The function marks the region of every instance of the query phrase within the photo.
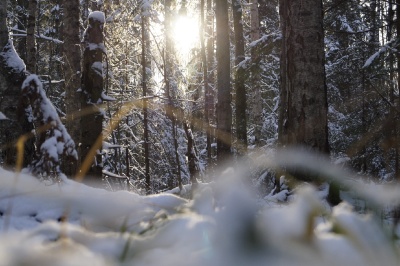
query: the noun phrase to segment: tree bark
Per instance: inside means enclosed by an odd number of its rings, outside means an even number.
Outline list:
[[[327,98],[327,91],[325,77],[323,15],[322,0],[283,0],[280,4],[280,12],[282,24],[282,31],[281,76],[281,84],[279,130],[279,143],[284,146],[302,146],[308,149],[327,154],[329,154],[327,116],[328,111]],[[331,183],[327,200],[334,206],[340,202],[339,190],[336,183]],[[306,180],[317,178],[316,173],[307,173],[294,169],[293,173],[295,177]]]
[[[395,168],[395,172],[397,180],[400,180],[400,154],[400,148],[399,143],[396,143],[395,147],[395,151],[396,155],[395,154],[396,159]],[[400,0],[396,0],[396,18],[397,16],[396,24],[397,38],[399,38],[400,36],[400,8]],[[400,88],[400,75],[399,77],[400,71],[400,54],[396,52],[397,66],[398,70],[397,79],[397,88]],[[396,134],[396,140],[400,139],[399,135],[398,135],[400,132],[398,123],[396,123],[396,129],[395,127]],[[398,102],[397,110],[400,111],[400,103]]]
[[[203,128],[206,133],[207,138],[206,145],[207,153],[207,157],[208,165],[211,161],[211,135],[209,107],[210,98],[211,94],[211,90],[208,78],[208,64],[207,59],[206,42],[205,38],[206,30],[206,21],[205,12],[206,8],[204,0],[200,0],[200,19],[201,23],[199,32],[201,49],[201,58],[203,69],[203,74],[204,96],[204,119]]]
[[[35,34],[36,22],[37,4],[37,0],[30,0],[29,3],[29,11],[27,23],[27,30],[26,45],[27,53],[26,68],[28,72],[32,73],[36,73],[36,60],[37,62],[36,55],[36,47]]]
[[[27,18],[27,6],[29,3],[29,1],[23,0],[17,0],[16,21],[14,22],[17,26],[18,31],[16,31],[17,35],[21,30],[22,31],[26,30]],[[25,36],[21,37],[15,36],[17,37],[13,37],[13,43],[17,52],[23,61],[26,62],[26,38]]]
[[[206,99],[205,106],[205,120],[208,121],[207,128],[207,153],[208,167],[210,168],[212,165],[212,143],[214,138],[214,134],[212,125],[215,121],[215,107],[214,109],[215,101],[215,93],[214,88],[215,84],[214,79],[214,41],[214,29],[213,0],[207,0],[207,7],[206,26],[206,30],[205,30],[207,38],[206,48],[207,70],[207,85],[206,90],[208,90],[205,95]]]
[[[97,105],[102,103],[103,81],[103,67],[102,67],[104,48],[104,42],[103,29],[105,20],[103,12],[95,11],[90,14],[88,27],[85,32],[84,41],[85,48],[83,56],[82,88],[84,97],[82,97],[82,109],[89,112],[81,118],[82,140],[81,150],[82,160],[82,165],[84,168],[86,164],[90,164],[87,174],[86,182],[92,184],[101,180],[102,174],[102,157],[101,152],[103,115]]]
[[[198,163],[198,159],[196,151],[194,144],[194,139],[191,128],[187,122],[184,123],[184,128],[187,138],[187,152],[188,166],[190,174],[190,178],[192,187],[191,191],[193,196],[193,191],[195,190],[198,185],[197,179],[196,177],[198,173],[198,169],[197,167]]]
[[[165,38],[164,75],[166,88],[165,89],[167,99],[166,116],[170,119],[171,123],[171,129],[174,147],[174,153],[176,168],[176,176],[178,183],[179,188],[182,189],[182,183],[181,170],[178,147],[179,147],[177,139],[177,129],[176,116],[174,112],[175,107],[174,102],[172,97],[173,91],[171,90],[176,90],[172,68],[173,64],[172,56],[173,52],[172,36],[171,19],[171,0],[165,0],[165,19],[164,23],[165,31]],[[174,184],[172,175],[169,181],[169,189],[173,189]]]
[[[216,1],[216,37],[217,77],[217,95],[218,101],[216,109],[217,117],[217,150],[218,162],[220,163],[224,162],[231,157],[231,132],[232,120],[231,97],[230,70],[230,50],[229,31],[228,8],[227,0]]]
[[[4,114],[6,119],[0,119],[0,148],[3,161],[5,167],[15,168],[17,160],[17,152],[15,144],[21,135],[31,132],[33,125],[25,115],[24,110],[18,109],[18,104],[20,96],[21,88],[22,83],[26,76],[25,71],[25,65],[16,52],[11,41],[9,39],[7,23],[7,5],[8,1],[0,1],[0,112]],[[28,165],[32,161],[34,152],[34,143],[30,137],[25,143],[24,147],[23,162],[19,167]],[[9,59],[13,60],[10,63]]]
[[[3,49],[3,48],[8,42],[9,38],[8,34],[7,19],[7,2],[9,1],[0,1],[0,48]]]
[[[143,106],[143,126],[144,130],[143,135],[144,140],[143,145],[144,150],[145,172],[145,179],[146,193],[149,194],[151,193],[150,167],[150,156],[149,152],[150,148],[149,137],[148,112],[148,101],[146,98],[148,94],[148,88],[147,84],[149,79],[147,71],[150,67],[148,56],[149,42],[150,42],[149,37],[148,29],[149,25],[149,19],[145,13],[146,9],[142,8],[141,24],[142,44],[142,53],[141,57],[142,71],[142,86]]]
[[[327,118],[327,91],[325,81],[324,58],[324,36],[323,27],[322,4],[322,0],[282,0],[280,8],[283,23],[282,29],[283,39],[281,65],[281,87],[279,129],[279,140],[281,144],[286,146],[293,145],[300,145],[311,147],[316,150],[325,153],[329,153],[328,141]]]
[[[232,0],[232,8],[234,24],[235,46],[235,63],[236,67],[234,88],[236,93],[235,101],[236,113],[236,126],[237,148],[239,154],[245,154],[247,150],[247,125],[246,112],[247,108],[246,99],[246,90],[245,83],[246,77],[245,68],[239,64],[245,60],[244,38],[243,33],[242,12],[242,8],[239,0]]]
[[[81,135],[80,118],[78,112],[81,108],[81,95],[78,91],[81,86],[81,53],[80,49],[79,24],[80,11],[79,6],[79,0],[64,0],[64,9],[63,23],[64,27],[63,32],[64,39],[63,48],[64,65],[63,65],[65,85],[65,107],[67,116],[66,127],[69,133],[76,144],[81,143]],[[72,161],[65,165],[64,172],[67,176],[71,176],[78,172],[79,166],[79,158],[78,161]]]
[[[255,139],[254,144],[259,147],[262,136],[261,135],[261,131],[263,123],[262,119],[263,107],[261,94],[260,77],[260,67],[258,63],[259,59],[259,50],[258,52],[255,46],[251,50],[251,56],[253,63],[251,70],[252,83],[250,95],[251,109],[251,115],[252,121],[254,125],[254,137]],[[250,4],[250,38],[252,42],[260,39],[260,24],[259,17],[258,0],[249,0]]]

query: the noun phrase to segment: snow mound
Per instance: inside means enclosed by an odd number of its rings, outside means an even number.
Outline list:
[[[174,265],[353,265],[398,265],[398,250],[371,216],[356,214],[347,203],[343,203],[329,212],[323,206],[317,192],[309,187],[301,188],[291,203],[259,206],[245,187],[242,180],[234,175],[234,171],[226,171],[217,183],[210,186],[201,186],[191,202],[170,194],[143,196],[126,191],[112,192],[83,185],[70,180],[48,187],[31,176],[9,172],[0,168],[0,256],[3,265]]]

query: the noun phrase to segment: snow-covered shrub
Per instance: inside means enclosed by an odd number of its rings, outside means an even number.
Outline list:
[[[62,123],[54,107],[47,97],[42,87],[42,84],[36,75],[29,75],[23,83],[22,88],[21,107],[25,110],[25,114],[29,116],[35,126],[36,144],[37,147],[36,156],[28,169],[35,175],[48,176],[56,176],[61,173],[60,166],[63,156],[68,160],[77,160],[77,153],[75,149],[75,144]]]

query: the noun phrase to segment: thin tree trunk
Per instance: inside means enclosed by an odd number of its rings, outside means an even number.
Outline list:
[[[228,7],[227,0],[216,1],[216,41],[217,49],[216,47],[217,65],[217,85],[218,101],[216,109],[217,117],[217,148],[218,162],[220,163],[224,162],[231,157],[231,132],[232,120],[231,97],[230,68],[230,53],[229,30]]]
[[[187,154],[190,177],[192,188],[191,190],[193,194],[193,192],[196,188],[198,184],[197,179],[196,177],[198,173],[198,169],[196,166],[198,162],[198,158],[196,152],[194,144],[194,140],[193,135],[188,123],[184,122],[184,128],[187,138],[188,142],[187,143]]]
[[[254,125],[254,137],[255,139],[254,144],[259,146],[262,137],[261,134],[261,130],[263,122],[262,119],[263,107],[262,102],[260,80],[260,67],[258,63],[259,51],[257,51],[256,47],[251,47],[251,56],[253,63],[251,70],[252,83],[250,95],[251,109],[251,115],[252,121]],[[252,42],[260,39],[260,24],[259,17],[258,0],[249,0],[250,4],[250,38]]]
[[[84,24],[84,28],[85,27],[88,20],[89,12],[89,0],[82,0],[81,3],[82,8],[81,9],[81,17]],[[65,0],[67,1],[69,0]]]
[[[64,24],[63,33],[64,38],[63,49],[64,65],[63,63],[65,86],[65,105],[67,117],[66,126],[69,133],[76,144],[81,143],[81,131],[79,114],[76,112],[81,109],[81,95],[78,91],[81,85],[81,80],[80,76],[81,70],[81,63],[80,65],[81,57],[80,47],[79,26],[79,19],[80,15],[79,4],[79,0],[64,0],[64,13],[63,20]],[[65,165],[64,173],[68,176],[74,175],[79,170],[79,158],[77,162],[70,162]]]
[[[1,1],[0,2],[0,49],[2,50],[5,45],[7,44],[9,39],[7,23],[7,2],[9,1],[3,1],[5,0]]]
[[[14,22],[17,26],[17,29],[22,31],[26,30],[27,16],[26,12],[27,10],[27,4],[29,4],[29,1],[23,0],[17,0],[17,6],[18,8],[16,14],[16,21]],[[21,58],[25,63],[26,61],[26,37],[13,37],[13,42],[17,52]],[[17,35],[21,31],[16,31]]]
[[[142,32],[142,54],[141,58],[142,62],[141,61],[142,67],[142,95],[144,99],[143,102],[143,124],[144,130],[143,134],[144,141],[143,146],[144,150],[145,170],[145,179],[146,193],[149,194],[151,193],[150,166],[149,144],[150,145],[149,141],[148,110],[148,101],[146,98],[148,94],[148,90],[147,85],[148,79],[147,70],[150,66],[148,63],[148,59],[147,57],[149,41],[148,28],[149,24],[148,21],[148,17],[144,13],[145,10],[142,10],[141,24]]]
[[[398,155],[396,147],[397,139],[396,132],[397,124],[396,119],[394,81],[395,74],[394,67],[394,54],[390,53],[388,58],[389,62],[389,100],[391,105],[389,108],[389,116],[385,128],[385,137],[383,145],[385,154],[385,159],[387,167],[387,171],[390,172],[391,163],[390,163],[394,156],[395,162],[395,176],[398,177]],[[394,27],[393,23],[394,17],[393,3],[389,1],[387,15],[388,13],[387,22],[387,42],[392,41]]]
[[[27,54],[26,67],[28,72],[32,73],[36,73],[36,53],[35,32],[36,22],[37,4],[37,0],[30,0],[29,3],[29,13],[28,18],[27,33],[26,42]]]
[[[167,104],[166,113],[167,117],[171,120],[172,138],[173,138],[174,150],[176,169],[176,175],[178,183],[179,188],[182,189],[182,183],[181,170],[178,147],[179,149],[177,138],[177,132],[176,117],[174,113],[175,106],[174,105],[171,93],[174,88],[171,84],[171,82],[174,78],[172,74],[172,64],[173,64],[171,56],[173,54],[173,50],[171,36],[172,32],[171,27],[171,0],[165,0],[165,38],[164,75],[166,87]],[[172,176],[169,181],[169,188],[173,189],[173,183]],[[176,84],[173,81],[172,84]]]
[[[396,155],[395,154],[396,163],[396,167],[395,171],[397,180],[400,180],[400,160],[399,156],[400,150],[400,144],[396,143],[395,149]],[[397,16],[396,24],[397,38],[399,38],[400,36],[400,7],[400,0],[396,0],[396,6],[397,4],[396,11],[396,18]],[[400,54],[396,53],[398,71],[397,78],[397,87],[399,90],[400,86]],[[396,135],[397,140],[400,139],[398,135],[400,132],[398,123],[396,123],[395,133]],[[398,102],[397,110],[400,111],[400,103]]]
[[[247,125],[246,112],[247,108],[246,99],[245,74],[246,76],[245,69],[240,65],[245,59],[244,38],[243,34],[242,13],[242,8],[239,0],[232,0],[232,8],[234,24],[235,42],[235,62],[236,68],[235,77],[235,81],[234,85],[236,94],[235,102],[236,110],[236,127],[237,145],[238,153],[242,155],[246,153],[247,149]]]
[[[207,165],[210,166],[211,162],[211,142],[210,107],[209,107],[212,96],[211,95],[211,87],[209,81],[208,71],[207,50],[205,36],[207,32],[207,27],[208,27],[205,15],[206,8],[205,4],[205,0],[200,0],[200,20],[201,22],[199,36],[200,36],[201,54],[201,58],[203,69],[204,98],[204,120],[203,127],[206,133],[207,139],[206,143],[207,157]],[[210,38],[210,36],[207,37]]]
[[[206,89],[208,89],[206,96],[205,111],[206,121],[208,121],[207,130],[207,151],[208,167],[210,168],[212,165],[212,145],[214,134],[212,125],[215,121],[214,107],[215,103],[214,99],[215,94],[214,87],[214,50],[214,27],[213,0],[207,0],[206,30],[205,30],[207,38],[206,48],[207,68],[207,85]]]

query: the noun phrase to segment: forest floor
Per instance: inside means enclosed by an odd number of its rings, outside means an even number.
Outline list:
[[[240,179],[230,176],[231,182],[221,181],[222,186],[218,188],[218,183],[202,186],[191,201],[167,193],[149,196],[142,196],[126,191],[111,192],[86,186],[67,179],[59,184],[47,185],[30,176],[0,169],[0,265],[271,265],[376,265],[399,265],[399,245],[390,234],[390,226],[373,212],[361,214],[346,202],[332,209],[324,202],[323,194],[310,187],[301,187],[288,203],[279,203],[276,198],[257,199],[241,184]]]

